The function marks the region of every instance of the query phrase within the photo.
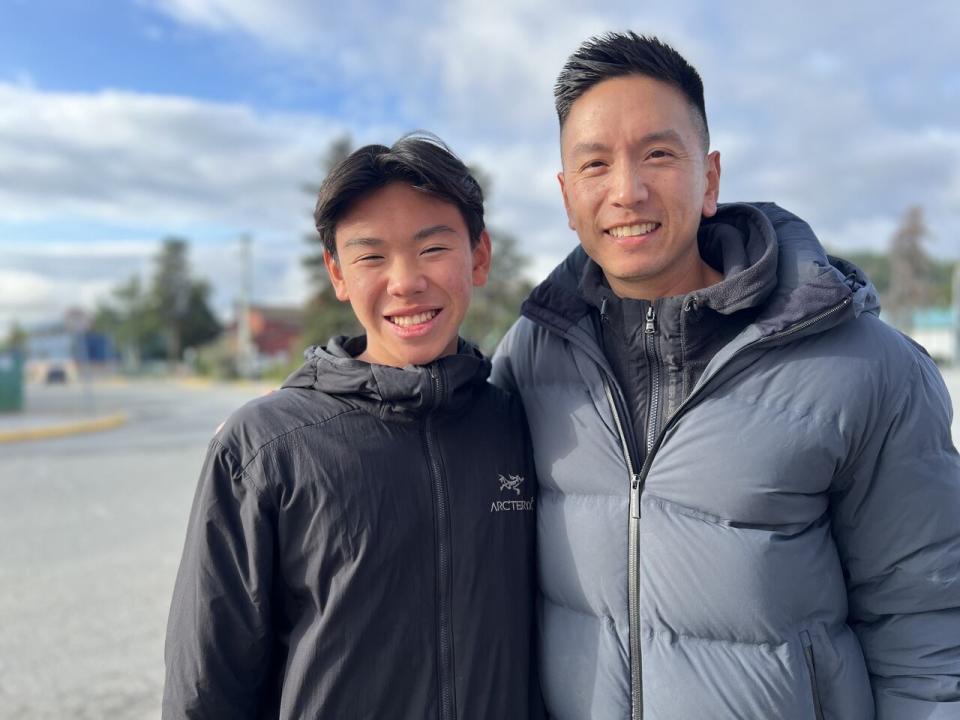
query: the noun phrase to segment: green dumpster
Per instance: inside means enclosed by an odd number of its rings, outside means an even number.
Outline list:
[[[20,352],[0,351],[0,412],[22,411],[23,401],[23,364]]]

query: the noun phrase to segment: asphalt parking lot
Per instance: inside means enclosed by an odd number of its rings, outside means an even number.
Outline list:
[[[0,445],[0,718],[12,720],[142,720],[158,718],[163,676],[163,637],[172,586],[180,556],[188,512],[207,443],[218,424],[243,402],[262,393],[265,387],[189,385],[159,382],[87,386],[28,387],[28,415],[58,422],[123,413],[126,421],[110,430]],[[960,368],[944,372],[956,408],[960,397]],[[0,419],[0,430],[30,422],[28,417]],[[960,441],[960,419],[954,418],[953,441]]]

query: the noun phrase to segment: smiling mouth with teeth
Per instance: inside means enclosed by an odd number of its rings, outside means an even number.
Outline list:
[[[409,327],[425,323],[431,320],[439,314],[440,310],[436,309],[410,315],[402,315],[388,316],[387,320],[396,325],[402,327]]]
[[[653,222],[643,223],[630,225],[626,225],[610,228],[607,232],[614,237],[619,238],[644,235],[654,231],[660,227],[660,223]]]

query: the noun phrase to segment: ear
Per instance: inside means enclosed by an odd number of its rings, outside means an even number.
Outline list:
[[[480,235],[479,239],[472,251],[472,282],[475,287],[481,287],[486,284],[492,260],[492,252],[491,241],[487,230],[483,230]]]
[[[342,270],[337,259],[328,251],[324,249],[323,258],[325,266],[334,288],[337,299],[343,302],[349,301],[349,295],[344,278]]]
[[[557,173],[557,179],[559,183],[564,204],[568,220],[568,227],[572,230],[576,230],[571,213],[571,210],[565,187],[565,180],[563,170]]]
[[[713,151],[707,155],[705,164],[706,182],[706,187],[702,210],[703,217],[711,217],[716,214],[718,200],[721,169],[720,162],[720,155],[719,151]]]

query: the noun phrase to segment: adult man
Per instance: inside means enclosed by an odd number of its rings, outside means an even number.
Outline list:
[[[701,79],[681,56],[658,40],[627,33],[589,39],[568,60],[554,89],[561,130],[562,171],[559,178],[569,222],[581,244],[531,295],[495,359],[494,381],[521,393],[530,425],[540,484],[539,525],[541,680],[548,711],[554,718],[747,719],[848,719],[960,718],[960,463],[950,439],[950,403],[938,371],[922,350],[878,320],[875,291],[855,267],[827,256],[805,223],[775,206],[718,205],[720,155],[710,151]]]

